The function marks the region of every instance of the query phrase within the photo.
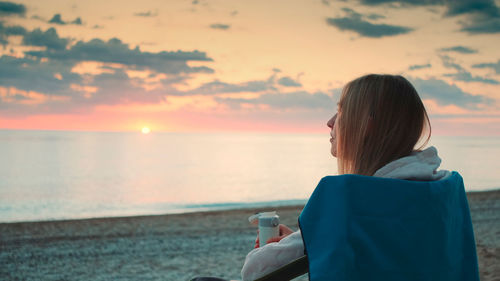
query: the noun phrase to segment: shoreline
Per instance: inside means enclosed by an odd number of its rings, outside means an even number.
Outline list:
[[[128,215],[86,217],[78,218],[69,218],[38,220],[5,221],[7,222],[0,221],[0,225],[7,224],[30,223],[57,222],[66,222],[87,220],[131,218],[138,217],[149,217],[183,215],[197,213],[203,213],[246,210],[253,210],[261,208],[272,208],[291,207],[304,206],[308,199],[285,199],[283,200],[267,201],[247,203],[242,202],[236,203],[225,203],[191,204],[184,208],[184,210],[193,209],[192,211],[183,211],[168,213],[130,215]],[[475,197],[486,197],[492,194],[500,193],[500,188],[496,188],[489,190],[481,190],[467,191],[466,193],[468,198],[472,196]],[[194,209],[199,206],[202,209]],[[299,203],[303,200],[303,204]]]
[[[206,211],[176,214],[80,219],[76,220],[0,223],[0,275],[13,280],[126,280],[188,280],[195,276],[216,276],[229,279],[238,279],[246,254],[253,249],[257,229],[248,223],[247,217],[258,211],[276,210],[280,216],[281,222],[288,225],[294,230],[298,230],[297,219],[304,205],[267,207]],[[475,234],[481,281],[492,281],[500,275],[500,190],[481,192],[467,192]]]
[[[285,199],[283,200],[253,202],[249,203],[243,202],[209,203],[191,204],[183,205],[179,208],[171,209],[171,212],[162,212],[146,214],[119,215],[87,217],[75,218],[57,218],[51,219],[31,220],[9,221],[0,221],[1,224],[30,223],[63,221],[73,221],[97,219],[114,219],[123,218],[142,217],[155,216],[178,215],[197,213],[240,210],[249,209],[255,209],[273,207],[277,208],[282,207],[305,205],[308,199]]]

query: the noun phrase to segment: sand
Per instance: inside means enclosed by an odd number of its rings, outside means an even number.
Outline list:
[[[187,280],[198,275],[209,275],[237,279],[246,254],[253,248],[256,235],[255,228],[248,224],[247,217],[259,210],[245,209],[243,210],[219,211],[169,215],[93,219],[62,221],[16,223],[0,224],[0,280]],[[495,191],[468,193],[476,239],[481,281],[500,281],[500,190]],[[282,222],[297,230],[297,218],[303,206],[271,207],[260,210],[278,209]],[[307,280],[305,276],[300,280]]]

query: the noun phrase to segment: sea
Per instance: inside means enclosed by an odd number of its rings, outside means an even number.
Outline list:
[[[147,134],[131,132],[99,132],[0,130],[0,222],[38,221],[162,214],[255,207],[304,204],[322,177],[337,174],[337,160],[330,155],[330,134],[226,133],[178,133],[154,132]],[[457,171],[463,176],[467,191],[482,191],[500,188],[500,137],[442,136],[433,136],[428,144],[436,146],[443,161],[440,168]]]

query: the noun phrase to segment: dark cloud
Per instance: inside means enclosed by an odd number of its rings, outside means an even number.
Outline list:
[[[258,80],[235,84],[227,83],[217,80],[210,82],[204,84],[199,87],[184,93],[190,95],[200,94],[203,95],[213,95],[223,93],[229,93],[252,92],[260,92],[268,90],[277,90],[273,85],[274,83],[271,77],[270,79],[266,80]]]
[[[471,54],[478,53],[478,50],[462,46],[454,46],[452,47],[444,48],[440,49],[440,51],[445,52],[455,52],[465,54]]]
[[[23,116],[35,114],[49,113],[53,114],[64,113],[72,113],[92,110],[94,105],[111,105],[133,103],[157,103],[164,99],[169,88],[168,86],[161,89],[146,90],[139,85],[143,82],[140,78],[131,78],[126,74],[124,69],[113,68],[113,73],[104,73],[93,76],[90,80],[78,74],[71,72],[71,67],[57,62],[43,62],[39,60],[25,59],[4,56],[0,57],[0,86],[16,88],[28,92],[34,91],[43,95],[46,99],[43,103],[24,105],[15,101],[29,100],[31,97],[23,95],[14,96],[15,102],[7,103],[0,98],[0,112],[10,115],[19,115]],[[74,89],[75,85],[82,88],[91,87],[96,90],[89,95],[83,90]],[[67,98],[63,101],[52,101],[52,97],[62,97]],[[181,81],[177,78],[176,82]],[[174,83],[170,81],[165,83]]]
[[[210,28],[215,29],[217,29],[226,30],[230,28],[230,25],[226,24],[216,23],[210,25]]]
[[[444,1],[442,0],[360,0],[361,3],[367,5],[375,5],[388,4],[392,4],[396,3],[406,5],[415,5],[419,6],[432,5],[440,5],[444,3]]]
[[[461,30],[470,34],[488,34],[499,33],[500,31],[500,18],[491,18],[487,17],[487,18],[476,17],[475,19],[463,24]]]
[[[418,78],[410,79],[422,99],[430,99],[435,100],[438,104],[443,106],[450,105],[456,105],[463,108],[472,109],[479,109],[483,105],[487,105],[491,104],[495,101],[485,96],[479,95],[473,95],[463,91],[455,85],[451,85],[442,80],[434,79],[430,79],[426,80]]]
[[[499,10],[494,1],[495,0],[455,0],[451,1],[447,0],[360,0],[361,3],[367,5],[397,4],[400,4],[410,6],[429,6],[433,5],[446,6],[447,9],[444,16],[453,16],[476,13],[492,17],[498,17],[500,14]]]
[[[144,17],[156,17],[158,15],[155,11],[154,13],[150,11],[145,11],[147,12],[140,12],[134,13],[135,16]]]
[[[3,35],[4,34],[8,36],[21,35],[27,34],[26,33],[26,29],[23,27],[18,25],[12,26],[8,26],[4,27],[2,23],[0,23],[0,29]]]
[[[112,73],[104,73],[93,75],[91,80],[87,74],[71,73],[72,66],[60,61],[48,60],[43,61],[36,58],[18,58],[3,56],[0,60],[0,86],[17,88],[21,90],[39,92],[47,96],[54,95],[68,97],[69,101],[59,102],[51,102],[50,100],[39,106],[31,105],[27,106],[14,102],[6,109],[0,111],[6,114],[21,114],[60,113],[90,110],[93,106],[102,104],[111,105],[133,103],[156,103],[165,100],[167,96],[212,95],[228,93],[238,93],[245,92],[264,93],[257,99],[215,98],[233,107],[238,107],[243,103],[264,104],[279,109],[297,108],[316,109],[326,108],[331,109],[334,103],[329,95],[322,93],[295,92],[288,94],[276,94],[274,75],[267,79],[251,81],[233,84],[216,80],[189,91],[180,91],[173,84],[185,83],[186,76],[171,76],[160,81],[162,87],[146,91],[141,85],[145,82],[142,78],[129,77],[124,69],[117,66],[102,67],[112,71]],[[75,84],[83,87],[91,87],[97,90],[87,96],[73,88]],[[19,99],[27,98],[20,94]]]
[[[494,0],[455,0],[451,1],[439,0],[405,0],[401,1],[391,0],[361,0],[360,3],[367,5],[379,5],[388,4],[393,7],[398,8],[398,5],[409,6],[420,6],[437,5],[446,7],[445,17],[450,17],[462,15],[466,15],[468,17],[464,20],[458,21],[462,26],[460,30],[472,34],[483,34],[500,33],[500,10]]]
[[[447,15],[450,16],[466,14],[470,14],[469,18],[462,22],[460,22],[462,26],[461,30],[470,34],[477,34],[500,33],[500,9],[498,8],[493,0],[483,0],[467,1],[461,0],[463,1],[449,1]]]
[[[107,41],[96,39],[91,40],[87,42],[80,41],[68,48],[40,51],[29,51],[25,54],[38,58],[47,58],[52,60],[65,61],[68,63],[75,63],[81,61],[95,61],[109,63],[117,63],[139,69],[150,69],[158,72],[174,74],[182,73],[205,72],[210,73],[214,71],[206,66],[191,67],[187,65],[187,61],[212,61],[212,59],[208,58],[204,52],[195,51],[191,52],[182,51],[170,52],[163,51],[158,53],[146,52],[141,51],[138,46],[134,50],[117,38],[114,38]]]
[[[298,92],[286,93],[268,93],[261,95],[257,98],[252,99],[232,98],[216,98],[219,102],[227,104],[234,108],[238,108],[243,104],[266,105],[276,109],[325,109],[329,110],[334,108],[334,102],[331,96],[322,92],[311,93],[304,91],[296,91]]]
[[[44,32],[38,28],[34,30],[25,34],[22,41],[23,45],[34,46],[40,46],[47,47],[47,50],[64,50],[68,44],[69,40],[65,38],[60,38],[54,28],[50,28]]]
[[[454,61],[455,60],[448,56],[441,56],[442,61],[444,67],[454,69],[458,72],[454,73],[446,74],[444,76],[453,78],[453,79],[457,81],[472,82],[479,82],[489,84],[493,84],[495,85],[500,84],[500,82],[494,79],[486,78],[478,76],[474,76],[468,71]]]
[[[448,77],[452,77],[453,79],[457,81],[472,82],[479,82],[483,83],[496,85],[500,84],[498,80],[486,78],[478,76],[472,76],[471,72],[464,71],[462,72],[448,74],[444,74],[444,76]]]
[[[87,111],[99,104],[144,103],[157,103],[168,95],[188,95],[192,93],[179,91],[174,85],[182,83],[195,72],[213,73],[212,69],[205,66],[188,66],[188,61],[213,61],[203,52],[195,51],[147,52],[141,51],[139,47],[132,48],[118,39],[81,41],[72,44],[68,38],[60,38],[53,27],[43,32],[40,28],[28,31],[18,26],[5,26],[0,22],[0,35],[5,37],[11,35],[21,35],[23,45],[44,47],[44,50],[25,51],[25,58],[20,58],[6,55],[0,56],[0,86],[10,91],[7,98],[0,98],[0,111],[5,114],[26,115],[45,113],[73,112],[81,110]],[[73,68],[79,63],[88,61],[101,62],[100,67],[102,74],[74,73]],[[270,89],[270,85],[262,86],[266,81],[251,81],[240,85],[226,84],[225,91]],[[145,78],[129,76],[127,70],[149,70],[149,75]],[[35,92],[39,94],[24,94],[15,91]],[[199,90],[210,90],[209,84]],[[31,100],[36,103],[21,104]],[[63,101],[51,97],[63,97]]]
[[[49,23],[61,25],[72,24],[78,25],[82,25],[82,21],[80,17],[78,17],[74,20],[70,22],[67,22],[62,20],[62,16],[60,14],[56,14],[47,22]]]
[[[494,70],[496,74],[500,74],[500,59],[495,63],[486,63],[476,64],[471,67],[475,68],[490,68]]]
[[[409,68],[407,69],[411,70],[415,70],[427,68],[431,68],[433,66],[430,64],[423,64],[421,65],[413,65],[409,66]]]
[[[497,17],[500,15],[499,10],[494,1],[492,0],[456,0],[452,1],[448,1],[446,2],[448,10],[447,9],[446,16],[464,15],[462,14],[476,13],[491,17]]]
[[[18,4],[10,2],[4,1],[0,1],[0,15],[13,15],[24,16],[26,12],[26,7],[22,4]]]
[[[465,71],[465,69],[463,67],[456,63],[454,59],[446,55],[444,55],[440,56],[441,59],[443,64],[446,68],[450,68],[454,69],[458,71]]]
[[[373,20],[379,20],[377,19],[387,18],[383,15],[378,14],[374,13],[368,14],[363,14],[359,13],[352,9],[351,8],[343,7],[341,10],[347,13],[347,14],[357,18],[365,18]]]
[[[269,105],[276,108],[299,108],[322,109],[329,109],[334,108],[334,103],[331,97],[323,92],[318,92],[311,94],[307,92],[303,91],[284,94],[265,94],[259,97],[258,103],[265,104]]]
[[[302,85],[302,84],[298,82],[287,76],[281,78],[277,81],[280,85],[288,87],[301,87]]]
[[[41,21],[45,21],[47,20],[42,17],[38,15],[33,15],[32,14],[31,19],[33,19]]]
[[[72,91],[70,88],[70,83],[78,83],[82,80],[79,75],[71,72],[72,66],[63,63],[50,61],[42,61],[38,59],[26,58],[19,58],[5,55],[0,58],[0,86],[9,87],[14,87],[26,91],[34,91],[42,93],[47,93],[53,95],[71,95]],[[59,76],[61,79],[56,78]]]
[[[80,17],[76,18],[73,22],[72,20],[71,24],[79,25],[82,25],[82,21]]]
[[[392,36],[409,33],[414,29],[407,27],[394,25],[382,24],[374,24],[364,20],[365,16],[351,9],[347,8],[342,9],[347,13],[347,17],[329,18],[326,19],[327,24],[335,27],[343,31],[351,31],[355,32],[360,35],[366,37],[378,38],[388,36]]]
[[[73,65],[65,62],[50,60],[42,60],[34,58],[17,58],[3,55],[0,59],[0,86],[30,92],[35,91],[48,99],[37,105],[24,105],[14,102],[23,99],[31,99],[26,95],[9,96],[16,101],[5,102],[0,98],[0,112],[11,115],[27,115],[45,113],[71,113],[90,110],[96,105],[111,105],[133,103],[157,103],[165,99],[166,95],[181,95],[186,94],[174,88],[172,84],[185,82],[186,76],[178,75],[160,79],[158,88],[148,89],[142,86],[149,84],[143,78],[129,77],[124,68],[110,66],[106,69],[112,71],[94,75],[73,73],[72,69]],[[50,97],[62,97],[67,98],[62,102],[52,102]],[[94,89],[90,94],[86,93],[86,88]]]
[[[63,25],[67,23],[63,21],[61,16],[60,14],[56,14],[47,22],[51,23]]]
[[[92,82],[87,84],[87,86],[95,87],[99,90],[93,94],[91,98],[80,98],[82,102],[92,105],[97,104],[102,104],[111,105],[133,103],[157,103],[165,99],[166,94],[164,90],[162,89],[147,91],[139,86],[140,82],[143,82],[138,78],[130,78],[123,69],[114,69],[114,73],[103,73],[95,76]]]
[[[288,87],[298,87],[302,86],[300,83],[287,76],[281,78],[276,81],[276,73],[280,72],[280,69],[273,68],[273,74],[266,79],[260,80],[255,80],[239,83],[228,83],[217,80],[209,82],[203,84],[197,88],[181,93],[184,95],[212,95],[228,93],[240,93],[244,92],[261,93],[274,92],[278,91],[276,84]]]
[[[8,43],[8,39],[6,39],[10,36],[21,36],[25,34],[26,33],[26,29],[24,27],[16,25],[14,26],[4,26],[3,22],[0,22],[0,44],[4,45],[5,47]]]
[[[379,14],[374,13],[366,15],[367,18],[373,20],[383,19],[387,17],[384,16]]]

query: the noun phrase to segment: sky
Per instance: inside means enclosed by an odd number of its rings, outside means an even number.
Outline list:
[[[351,80],[369,73],[401,74],[413,83],[423,100],[431,119],[433,134],[464,136],[500,136],[500,1],[488,0],[422,0],[391,1],[386,0],[333,1],[327,0],[220,1],[206,0],[172,1],[145,0],[141,1],[79,1],[46,0],[42,1],[0,1],[0,129],[111,131],[138,131],[147,126],[153,131],[182,132],[238,132],[242,131],[296,133],[325,132],[327,120],[334,114],[342,87]]]

